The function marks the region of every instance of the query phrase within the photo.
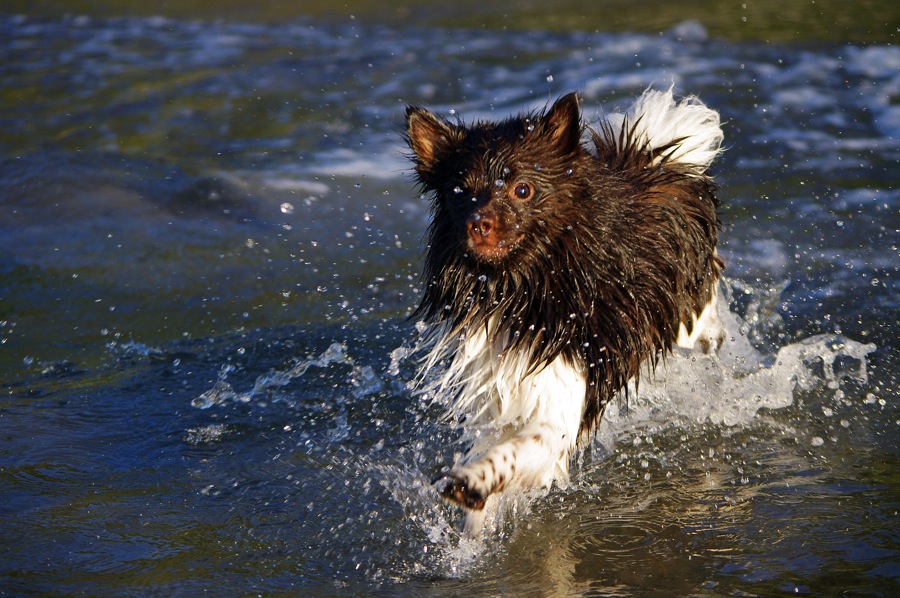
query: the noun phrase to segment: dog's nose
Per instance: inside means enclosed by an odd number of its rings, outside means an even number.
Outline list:
[[[490,212],[484,212],[480,210],[469,216],[466,223],[468,232],[470,236],[478,236],[485,237],[489,236],[496,227],[496,218],[494,214]]]

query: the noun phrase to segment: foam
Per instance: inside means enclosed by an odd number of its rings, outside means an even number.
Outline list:
[[[647,372],[637,389],[632,382],[628,394],[610,403],[597,434],[600,444],[610,451],[621,433],[635,427],[651,425],[661,428],[710,424],[736,427],[749,424],[761,409],[781,409],[793,405],[795,391],[809,391],[824,387],[837,388],[844,379],[853,379],[861,383],[867,382],[866,356],[876,349],[876,345],[860,343],[837,334],[821,334],[782,346],[773,354],[765,354],[756,349],[749,339],[750,325],[725,307],[729,301],[721,301],[719,313],[728,338],[718,354],[710,355],[677,349],[654,373]]]
[[[867,381],[867,356],[876,349],[874,344],[861,343],[837,334],[821,334],[783,345],[770,352],[760,351],[761,339],[772,325],[767,305],[780,299],[779,288],[758,290],[746,283],[733,282],[724,286],[717,311],[728,336],[718,354],[707,355],[697,351],[676,348],[654,372],[645,372],[638,387],[631,383],[627,392],[610,402],[593,441],[603,453],[612,454],[619,443],[632,440],[636,430],[666,431],[720,426],[735,429],[759,423],[759,410],[779,410],[794,405],[797,393],[815,391],[843,396],[842,385],[849,379],[864,385]],[[443,555],[448,574],[453,575],[477,562],[477,556],[490,548],[490,543],[513,529],[534,499],[547,491],[538,490],[527,493],[504,493],[499,506],[485,522],[485,529],[493,531],[482,538],[484,544],[474,545],[453,528],[453,507],[442,505],[418,465],[402,466],[402,475],[409,479],[410,489],[382,483],[407,510],[411,501],[417,504],[412,522],[426,532],[435,549]],[[421,380],[410,380],[406,382],[407,393],[420,395],[424,406],[433,400],[441,402],[439,386],[427,378],[439,376],[438,371]],[[414,354],[406,345],[392,351],[387,376],[403,378],[405,369],[402,365]],[[746,320],[729,310],[732,288],[751,298]]]
[[[327,349],[317,356],[296,360],[293,366],[284,370],[273,370],[257,377],[252,388],[246,392],[237,391],[226,379],[235,370],[234,366],[226,365],[220,371],[216,382],[213,387],[192,400],[192,406],[199,409],[204,409],[230,402],[248,403],[269,393],[275,391],[304,376],[310,367],[326,368],[333,364],[345,364],[352,367],[346,378],[346,385],[350,390],[351,395],[358,398],[380,392],[383,388],[381,379],[370,365],[357,365],[347,353],[345,345],[333,342]]]

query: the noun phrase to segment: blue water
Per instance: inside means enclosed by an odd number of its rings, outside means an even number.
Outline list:
[[[900,50],[894,45],[732,43],[711,38],[691,21],[659,34],[543,33],[391,27],[350,21],[249,25],[177,20],[2,17],[0,21],[0,439],[0,595],[36,592],[143,595],[200,593],[404,594],[725,595],[895,595],[900,586],[898,354]],[[459,514],[438,502],[429,484],[462,450],[438,407],[422,402],[413,389],[414,363],[400,359],[416,328],[407,318],[418,297],[421,243],[429,208],[413,187],[401,134],[405,103],[415,103],[467,120],[501,117],[579,89],[589,120],[623,106],[646,86],[672,86],[722,112],[728,149],[713,168],[724,205],[723,249],[731,311],[729,348],[718,362],[678,359],[634,400],[613,408],[596,441],[578,458],[570,487],[515,504],[482,544],[459,538]]]

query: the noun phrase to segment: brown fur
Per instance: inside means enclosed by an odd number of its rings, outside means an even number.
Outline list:
[[[526,352],[532,371],[538,371],[560,355],[588,379],[581,432],[590,432],[596,425],[607,402],[633,378],[638,379],[643,361],[654,363],[672,347],[682,321],[688,325],[708,301],[723,265],[715,253],[719,226],[715,185],[702,168],[667,160],[667,152],[675,147],[650,149],[634,132],[634,123],[626,123],[618,140],[609,126],[589,133],[593,148],[582,142],[584,130],[576,97],[570,93],[545,112],[521,115],[498,123],[478,122],[470,126],[445,121],[416,106],[407,109],[408,142],[413,151],[417,180],[434,201],[424,273],[425,289],[417,313],[432,323],[448,322],[454,335],[496,320],[495,338],[506,339],[505,351]]]

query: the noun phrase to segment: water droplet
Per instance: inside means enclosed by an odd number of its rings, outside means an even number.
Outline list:
[[[811,445],[815,447],[822,446],[824,443],[824,439],[818,436],[816,436],[811,439]]]
[[[280,205],[280,211],[284,214],[292,214],[294,211],[294,207],[291,203],[287,202],[285,202]]]
[[[460,194],[463,193],[463,189],[459,186],[457,186],[453,188],[453,192],[456,194]]]
[[[494,186],[497,187],[502,187],[505,185],[505,181],[503,179],[499,179],[499,178],[494,181]]]

